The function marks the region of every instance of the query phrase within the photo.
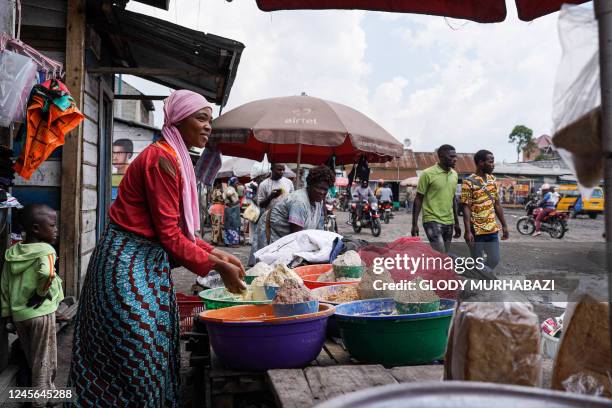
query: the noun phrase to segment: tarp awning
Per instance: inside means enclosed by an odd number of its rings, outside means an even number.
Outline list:
[[[114,6],[111,12],[99,12],[94,14],[94,25],[97,32],[108,40],[112,50],[112,65],[104,67],[88,67],[89,72],[108,73],[123,73],[135,75],[175,89],[187,89],[202,94],[210,101],[219,105],[225,105],[234,82],[244,45],[237,41],[193,30],[159,19],[125,10]]]

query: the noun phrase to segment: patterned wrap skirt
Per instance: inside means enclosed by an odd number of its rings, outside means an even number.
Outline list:
[[[179,320],[168,257],[160,244],[123,230],[116,225],[110,224],[96,247],[89,264],[81,295],[75,324],[73,350],[69,381],[70,387],[75,387],[77,398],[76,407],[177,407],[180,376],[179,370],[180,360]]]

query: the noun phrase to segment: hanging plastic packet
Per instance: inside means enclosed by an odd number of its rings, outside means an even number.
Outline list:
[[[602,176],[603,166],[601,150],[600,121],[600,108],[601,100],[598,37],[597,22],[592,9],[578,6],[564,5],[559,15],[559,36],[563,54],[557,70],[553,99],[553,142],[563,160],[577,176],[582,196],[586,198],[590,197],[594,187],[598,185]]]
[[[25,117],[26,106],[29,94],[36,81],[36,77],[37,65],[28,57],[6,50],[0,53],[0,127],[9,127],[12,122],[18,121],[22,121]]]

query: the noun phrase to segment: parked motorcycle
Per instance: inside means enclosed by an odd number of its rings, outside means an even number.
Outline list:
[[[393,214],[392,212],[393,206],[391,202],[386,201],[381,204],[382,217],[384,221],[385,224],[389,224],[391,218],[393,218]]]
[[[353,213],[354,214],[352,222],[352,226],[355,233],[359,233],[363,227],[370,227],[373,235],[376,237],[380,236],[381,230],[380,216],[377,203],[369,203],[366,199],[362,204],[362,215],[360,218],[357,214],[356,203],[351,204]]]
[[[541,231],[549,233],[552,238],[562,239],[566,232],[569,230],[567,222],[570,213],[564,212],[552,211],[543,218],[541,224]],[[532,235],[535,231],[535,220],[538,215],[544,208],[539,207],[536,201],[532,200],[527,203],[525,207],[527,215],[520,218],[517,222],[517,228],[520,234],[525,235]]]
[[[326,200],[325,203],[325,213],[324,226],[324,230],[327,231],[338,233],[337,223],[336,216],[334,213],[335,205],[334,201]]]

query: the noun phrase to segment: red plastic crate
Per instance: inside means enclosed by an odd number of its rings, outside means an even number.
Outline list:
[[[176,293],[177,304],[179,309],[180,327],[180,334],[182,338],[186,333],[191,331],[193,326],[193,319],[195,315],[205,310],[202,299],[197,296],[191,296],[180,293]]]

